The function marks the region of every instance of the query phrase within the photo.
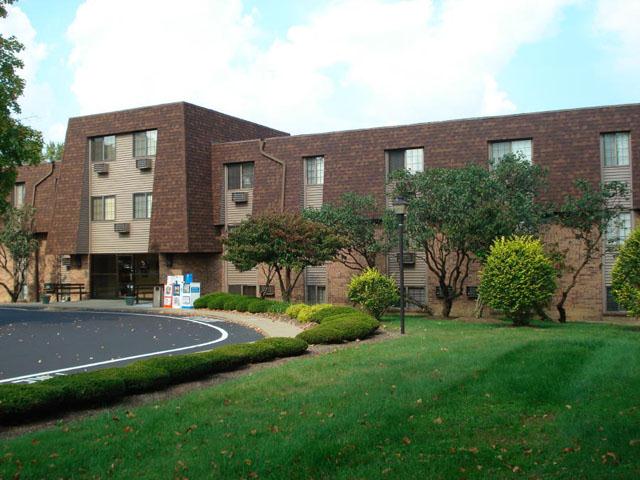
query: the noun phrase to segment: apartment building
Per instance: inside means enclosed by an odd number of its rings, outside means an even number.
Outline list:
[[[398,168],[416,172],[432,167],[455,167],[472,163],[485,165],[509,152],[522,152],[530,161],[548,168],[549,199],[558,200],[573,189],[573,181],[579,177],[595,183],[616,180],[625,181],[632,190],[615,236],[623,239],[633,228],[640,199],[640,192],[633,189],[640,153],[633,137],[640,131],[640,104],[424,123],[412,125],[291,136],[286,133],[186,103],[177,103],[69,119],[63,163],[53,166],[26,167],[20,170],[15,196],[31,203],[33,191],[41,192],[36,202],[42,258],[56,265],[55,257],[65,258],[66,277],[85,283],[94,298],[116,298],[133,285],[156,284],[169,273],[193,272],[207,291],[222,290],[257,296],[266,281],[260,268],[242,273],[222,259],[221,236],[248,216],[271,211],[294,211],[336,202],[345,191],[374,195],[382,210],[390,200],[386,179]],[[617,313],[618,308],[609,293],[613,255],[609,255],[602,261],[588,265],[568,301],[569,318],[596,318]],[[345,287],[353,272],[335,262],[308,269],[296,295],[307,302],[344,302]],[[438,307],[436,285],[418,251],[405,259],[407,295]],[[557,228],[547,234],[575,254],[575,240]],[[396,276],[399,269],[395,252],[379,260],[379,268]],[[49,277],[51,268],[43,263],[33,280],[32,295]],[[453,314],[467,313],[474,306],[473,298],[464,298],[455,305]],[[470,288],[478,284],[475,272],[469,280]],[[54,172],[41,181],[48,168]]]

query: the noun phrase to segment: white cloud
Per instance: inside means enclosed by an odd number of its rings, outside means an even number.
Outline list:
[[[605,36],[605,47],[609,54],[611,59],[617,68],[624,71],[640,71],[640,34],[640,2],[636,0],[599,0],[597,7],[595,25],[597,32]]]
[[[37,40],[37,34],[26,14],[17,6],[7,5],[8,16],[0,24],[0,32],[5,36],[14,36],[24,45],[24,49],[19,55],[23,61],[24,67],[19,74],[26,82],[25,90],[20,102],[22,110],[21,118],[26,124],[41,130],[47,130],[53,119],[54,94],[48,84],[39,80],[38,75],[39,67],[47,55],[47,45]],[[63,140],[64,134],[61,138],[56,136],[54,140]]]
[[[67,34],[73,46],[69,63],[75,74],[72,88],[84,114],[183,99],[297,133],[333,129],[403,123],[470,115],[508,113],[517,108],[495,80],[520,47],[550,34],[563,7],[574,0],[448,0],[436,3],[429,0],[337,0],[313,11],[304,22],[290,27],[285,37],[264,45],[255,12],[247,12],[240,0],[183,0],[178,8],[170,0],[88,0],[80,6]]]

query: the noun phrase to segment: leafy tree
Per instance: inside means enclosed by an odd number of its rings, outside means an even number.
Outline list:
[[[320,265],[334,258],[341,245],[339,240],[327,226],[304,218],[300,215],[289,213],[273,213],[249,218],[232,231],[224,241],[226,251],[224,258],[232,263],[241,271],[247,271],[263,263],[275,270],[284,302],[289,302],[296,284],[305,267]]]
[[[374,219],[378,216],[378,206],[373,195],[361,195],[351,192],[342,195],[341,200],[338,204],[325,204],[319,209],[306,209],[302,214],[307,218],[321,223],[330,228],[341,241],[341,248],[335,259],[350,269],[361,271],[367,268],[375,268],[377,255],[388,251],[388,245],[384,236],[376,233],[376,223]]]
[[[378,320],[384,315],[388,308],[396,304],[400,298],[397,286],[392,278],[382,274],[376,268],[367,268],[364,272],[352,278],[348,287],[348,299],[357,305],[361,305],[369,313]]]
[[[561,323],[566,322],[566,311],[564,305],[570,293],[576,285],[578,277],[588,263],[594,260],[600,260],[608,248],[604,241],[607,228],[625,208],[621,202],[629,192],[626,184],[619,182],[612,182],[595,187],[590,183],[584,180],[577,180],[575,184],[578,195],[566,196],[558,211],[556,219],[558,225],[568,229],[573,237],[579,242],[581,251],[578,263],[573,265],[567,263],[567,250],[561,251],[556,248],[555,253],[559,260],[558,264],[561,275],[561,293],[559,301],[556,305]]]
[[[64,142],[59,142],[49,141],[45,146],[45,148],[43,156],[43,160],[49,162],[58,162],[62,161],[64,150]]]
[[[27,206],[19,209],[9,207],[2,216],[3,227],[0,233],[0,268],[11,278],[10,282],[0,281],[1,285],[9,295],[13,303],[17,302],[20,294],[27,282],[27,276],[33,254],[38,247],[38,243],[34,236],[34,207]]]
[[[7,198],[14,185],[17,173],[17,166],[40,163],[42,148],[42,139],[40,133],[24,125],[15,116],[21,113],[18,101],[24,90],[25,84],[24,80],[18,75],[18,71],[23,67],[23,62],[17,57],[24,47],[14,36],[8,37],[0,35],[0,213],[9,208]],[[0,0],[0,18],[6,18],[7,13],[6,6],[13,3],[13,0]]]
[[[536,232],[547,216],[547,207],[535,199],[545,184],[545,174],[541,168],[526,161],[521,155],[506,155],[498,164],[489,169],[478,165],[470,165],[460,168],[432,168],[419,173],[400,172],[393,177],[395,195],[404,197],[408,202],[408,214],[405,222],[408,242],[423,251],[427,267],[436,277],[442,296],[442,315],[448,317],[454,302],[462,294],[472,263],[485,258],[494,239],[503,236]],[[389,235],[395,235],[397,225],[391,214],[385,216],[385,226]]]
[[[612,271],[612,292],[619,305],[626,310],[629,315],[636,317],[640,316],[640,228],[636,228],[631,234],[620,249]]]
[[[541,241],[530,236],[516,236],[508,239],[502,238],[496,240],[492,246],[481,273],[480,294],[488,306],[503,313],[517,325],[525,325],[529,323],[532,313],[539,311],[549,302],[555,290],[556,271],[550,258],[546,256]]]

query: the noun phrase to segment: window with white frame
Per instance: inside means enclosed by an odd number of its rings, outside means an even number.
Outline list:
[[[412,149],[400,149],[387,151],[388,163],[388,173],[391,174],[396,171],[401,170],[406,170],[411,173],[424,172],[424,148],[414,148]]]
[[[91,139],[91,159],[95,162],[105,162],[114,160],[116,155],[116,138],[113,134],[109,136],[99,137]]]
[[[326,286],[322,285],[307,285],[306,290],[306,304],[315,304],[326,303]]]
[[[134,140],[133,138],[134,157],[156,156],[157,140],[157,130],[150,130],[148,131],[134,133]]]
[[[310,157],[305,159],[306,165],[306,185],[322,185],[324,182],[324,156],[317,156],[315,157]]]
[[[226,164],[227,174],[227,186],[228,190],[243,189],[253,188],[254,179],[254,162],[245,162],[243,163]]]
[[[13,202],[15,208],[21,208],[25,205],[26,189],[25,183],[21,182],[20,183],[16,183],[14,187]]]
[[[608,245],[616,247],[622,245],[629,236],[631,231],[631,212],[622,212],[611,220],[607,228],[606,238]]]
[[[522,155],[524,159],[531,163],[532,161],[532,139],[522,139],[520,140],[514,140],[494,142],[490,142],[490,159],[497,164],[505,155],[512,153],[518,155]]]
[[[91,198],[91,217],[92,221],[115,221],[115,196],[97,196]]]
[[[630,157],[629,152],[629,132],[614,132],[601,135],[601,145],[603,162],[605,167],[622,166],[628,166]]]
[[[133,193],[133,219],[151,219],[152,199],[152,193]]]

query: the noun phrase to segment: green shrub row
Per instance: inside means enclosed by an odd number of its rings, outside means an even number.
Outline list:
[[[194,302],[194,308],[206,308],[216,310],[233,310],[242,312],[259,313],[284,313],[289,305],[288,303],[265,299],[221,292],[216,292],[202,296]]]
[[[246,364],[268,361],[277,358],[294,356],[302,354],[307,350],[307,343],[299,338],[266,338],[253,343],[223,346],[212,351],[173,356],[155,357],[138,361],[129,365],[90,372],[58,377],[33,384],[14,384],[0,385],[0,424],[17,424],[29,419],[67,409],[105,404],[131,394],[146,392],[163,388],[168,385],[196,379],[208,375],[233,369]]]
[[[352,341],[365,338],[370,335],[378,329],[380,325],[379,321],[369,315],[358,311],[353,312],[335,314],[322,319],[320,324],[304,331],[297,335],[297,338],[301,339],[310,344],[324,344],[341,343],[347,341]]]
[[[322,323],[325,319],[338,314],[361,312],[355,308],[347,306],[338,306],[330,304],[317,304],[313,305],[299,304],[295,304],[288,307],[285,312],[289,316],[303,323],[313,322],[318,323]]]

